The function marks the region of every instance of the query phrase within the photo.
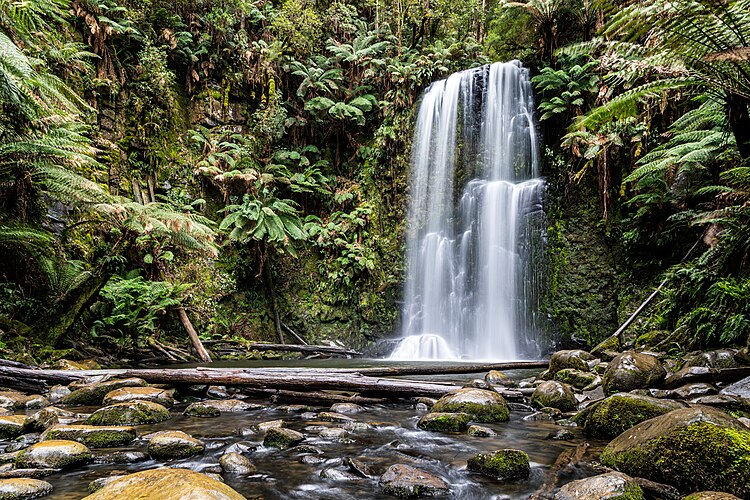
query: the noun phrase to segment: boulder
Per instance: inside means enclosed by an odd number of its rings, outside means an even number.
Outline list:
[[[466,413],[472,416],[472,420],[479,422],[495,422],[508,421],[510,417],[510,410],[508,405],[504,398],[495,392],[481,389],[469,388],[463,388],[452,392],[440,398],[432,407],[432,411],[436,413]]]
[[[740,500],[739,498],[731,494],[723,492],[711,491],[703,491],[701,492],[697,492],[686,496],[683,500]]]
[[[619,435],[626,430],[641,422],[667,413],[671,411],[686,407],[683,403],[627,393],[617,393],[599,402],[593,404],[578,414],[574,420],[583,427],[584,433],[590,436],[602,439],[611,439]]]
[[[257,469],[250,459],[239,453],[235,452],[228,452],[220,456],[219,463],[223,471],[227,473],[241,475],[247,475],[255,473]]]
[[[106,394],[103,400],[103,405],[108,406],[114,404],[134,401],[136,400],[147,401],[160,404],[168,408],[174,406],[174,390],[170,389],[163,389],[152,387],[127,387],[114,390]]]
[[[343,414],[332,412],[320,412],[318,416],[319,420],[326,422],[343,422],[352,421],[353,418]]]
[[[25,429],[26,419],[25,415],[10,415],[6,416],[0,416],[0,439],[11,439],[23,434]]]
[[[726,387],[720,391],[720,394],[730,396],[740,397],[745,399],[750,400],[750,376],[745,378]]]
[[[16,459],[16,468],[47,468],[60,469],[71,468],[86,464],[91,460],[92,455],[87,446],[77,442],[66,440],[48,440],[36,444],[20,452]]]
[[[425,496],[435,496],[449,492],[449,487],[447,483],[439,477],[417,468],[408,465],[400,464],[396,464],[389,467],[381,477],[379,481],[385,493],[401,498],[417,498]]]
[[[578,403],[574,394],[568,385],[555,381],[545,381],[538,386],[534,391],[531,398],[532,404],[538,408],[549,407],[556,408],[562,411],[574,411],[577,407]]]
[[[152,457],[162,459],[167,459],[184,458],[195,455],[201,454],[205,449],[205,444],[201,441],[181,431],[163,431],[153,434],[148,443],[147,450]]]
[[[21,500],[37,498],[47,495],[52,492],[53,488],[51,484],[45,481],[35,479],[23,478],[13,478],[9,479],[0,479],[0,500]]]
[[[699,366],[686,366],[674,373],[669,373],[665,379],[663,385],[668,388],[675,388],[687,384],[711,379],[720,372],[714,368]]]
[[[132,387],[147,386],[146,382],[139,378],[127,378],[125,379],[117,379],[85,385],[74,390],[69,394],[61,399],[61,403],[68,405],[96,405],[101,404],[105,396],[112,391],[126,387]]]
[[[365,412],[365,408],[359,405],[352,403],[336,403],[331,406],[330,411],[335,413],[344,414],[353,414]]]
[[[736,368],[743,366],[745,361],[736,349],[720,349],[717,350],[701,352],[687,357],[685,361],[685,366],[699,366],[719,369]]]
[[[551,356],[548,369],[550,376],[553,376],[560,370],[568,368],[576,369],[582,371],[589,371],[588,361],[591,361],[595,359],[593,355],[586,351],[582,350],[562,350],[556,352]]]
[[[33,414],[26,417],[26,427],[31,430],[40,432],[45,430],[48,428],[58,424],[64,424],[74,422],[77,418],[75,413],[59,408],[51,406],[38,411]]]
[[[263,443],[264,446],[284,449],[294,446],[304,440],[304,436],[302,433],[286,428],[270,428],[266,434]]]
[[[579,389],[583,389],[601,380],[599,376],[594,373],[570,368],[565,368],[557,372],[554,377],[555,380],[568,384]]]
[[[162,422],[170,418],[169,410],[160,404],[144,401],[133,401],[126,403],[119,403],[101,408],[92,414],[86,421],[90,425],[106,426],[137,425],[150,424]]]
[[[467,435],[475,437],[493,437],[497,435],[495,431],[487,427],[476,425],[470,425],[467,430]]]
[[[468,470],[479,473],[483,475],[503,480],[523,479],[528,477],[530,473],[529,457],[525,452],[513,449],[502,449],[487,453],[481,453],[476,455],[468,460],[467,465]]]
[[[222,413],[235,413],[263,409],[264,405],[255,404],[236,399],[229,399],[225,400],[210,400],[201,402],[193,403],[186,408],[185,415],[207,417],[220,415]]]
[[[613,500],[645,500],[645,496],[643,491],[636,481],[632,478],[619,472],[611,472],[596,476],[570,482],[562,487],[558,493],[554,497],[555,500],[598,500],[602,499]]]
[[[646,388],[660,383],[666,375],[666,371],[656,356],[630,351],[626,351],[615,357],[609,364],[603,376],[603,387],[606,394],[612,394],[618,392],[627,392],[635,389]]]
[[[736,419],[719,410],[707,407],[693,407],[676,410],[640,423],[615,438],[604,450],[601,456],[601,463],[630,475],[676,486],[685,491],[722,490],[744,498],[750,497],[750,441],[750,431]]]
[[[485,375],[484,380],[491,385],[497,385],[505,387],[516,387],[517,385],[516,381],[500,371],[496,370],[491,370]]]
[[[471,420],[471,415],[464,413],[441,413],[433,412],[422,416],[417,423],[417,427],[422,430],[438,432],[463,432],[467,430],[469,421]]]
[[[11,410],[32,409],[38,409],[49,405],[49,401],[44,397],[40,395],[26,395],[16,391],[0,391],[0,408],[6,408]]]
[[[113,500],[130,499],[171,500],[205,499],[216,500],[246,500],[243,496],[224,483],[200,473],[187,469],[160,468],[143,471],[128,475],[111,482],[96,492],[86,497],[85,500]]]
[[[91,448],[103,448],[123,446],[133,441],[136,437],[136,432],[134,427],[124,426],[101,426],[79,425],[56,425],[45,431],[42,436],[42,440],[67,440],[76,441],[85,445]]]

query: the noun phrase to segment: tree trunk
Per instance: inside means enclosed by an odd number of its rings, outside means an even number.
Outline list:
[[[212,360],[210,356],[201,342],[196,331],[193,326],[183,306],[176,309],[181,322],[185,328],[193,345],[202,361],[210,363]]]
[[[281,324],[276,297],[273,286],[272,277],[270,266],[270,263],[266,261],[264,264],[264,274],[266,286],[271,304],[275,327],[280,343],[285,345],[285,341]]]
[[[750,114],[748,110],[748,100],[741,96],[734,94],[730,94],[727,98],[726,103],[728,120],[736,141],[737,147],[742,159],[750,158]]]

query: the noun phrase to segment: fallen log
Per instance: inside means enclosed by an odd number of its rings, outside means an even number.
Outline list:
[[[525,369],[548,368],[549,361],[539,360],[541,361],[526,361],[494,363],[473,363],[469,364],[461,363],[453,363],[449,364],[441,363],[422,364],[403,366],[395,366],[373,367],[352,369],[351,371],[365,375],[376,376],[396,376],[419,375],[439,375],[480,373],[495,370],[501,371],[504,370]]]
[[[349,395],[332,392],[323,392],[319,391],[311,392],[290,391],[286,390],[266,389],[246,389],[241,392],[249,395],[265,397],[270,397],[273,402],[280,403],[287,403],[291,402],[301,404],[306,404],[318,406],[325,406],[337,403],[351,403],[363,405],[379,404],[388,403],[388,398],[379,398],[367,397],[356,395]]]
[[[281,351],[284,352],[298,352],[308,354],[314,354],[318,353],[331,354],[350,357],[360,357],[364,355],[361,352],[341,347],[318,345],[279,344],[259,343],[236,343],[237,347],[233,350]],[[207,344],[233,344],[235,343],[224,341],[215,341],[211,342],[204,342]]]

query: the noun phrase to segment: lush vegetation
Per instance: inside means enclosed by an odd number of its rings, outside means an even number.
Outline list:
[[[749,237],[750,145],[750,16],[747,2],[536,0],[522,2],[382,0],[337,1],[117,0],[0,0],[0,250],[0,347],[14,353],[94,344],[108,353],[125,353],[184,335],[174,309],[183,306],[204,338],[282,339],[292,330],[312,341],[341,340],[358,347],[392,332],[403,275],[403,230],[406,182],[413,110],[425,85],[451,72],[498,59],[519,58],[534,68],[540,120],[545,132],[548,177],[554,181],[559,210],[551,211],[550,304],[561,286],[557,276],[566,257],[555,242],[565,238],[566,203],[595,203],[595,218],[622,262],[622,289],[632,282],[653,286],[666,276],[669,283],[636,332],[667,331],[651,339],[665,350],[745,343],[750,330]],[[607,333],[586,331],[591,342]],[[575,200],[564,193],[595,193]],[[576,335],[575,325],[562,333]]]

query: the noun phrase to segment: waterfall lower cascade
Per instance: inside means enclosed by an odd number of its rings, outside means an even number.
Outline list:
[[[539,291],[542,281],[540,261],[544,242],[544,214],[542,208],[545,184],[539,177],[538,142],[533,117],[533,98],[529,72],[517,61],[495,64],[456,73],[444,80],[433,83],[426,91],[419,110],[413,144],[407,257],[408,263],[403,312],[402,339],[390,359],[443,359],[512,360],[539,355],[536,340],[539,323]]]

